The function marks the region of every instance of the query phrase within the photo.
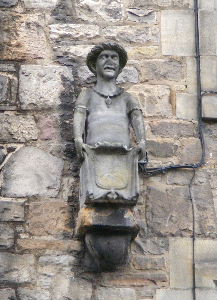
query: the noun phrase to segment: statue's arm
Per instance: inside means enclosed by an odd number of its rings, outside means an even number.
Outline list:
[[[83,146],[84,142],[83,138],[85,133],[85,125],[87,113],[87,112],[88,93],[87,89],[83,89],[80,94],[76,102],[76,104],[74,112],[73,131],[75,146],[79,158],[83,158]]]
[[[140,155],[140,159],[145,159],[146,157],[146,150],[145,131],[144,120],[141,108],[140,107],[137,100],[130,95],[129,100],[129,108],[130,108],[129,112],[129,116],[131,124],[135,134],[137,143],[138,143],[138,148],[139,148],[141,153]]]

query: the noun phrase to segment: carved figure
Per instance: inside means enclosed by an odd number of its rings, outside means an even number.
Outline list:
[[[137,235],[139,229],[135,221],[131,207],[136,204],[139,193],[138,170],[138,160],[145,158],[145,132],[142,113],[137,100],[131,95],[116,85],[116,78],[127,63],[127,53],[121,46],[115,43],[104,43],[94,47],[87,56],[87,67],[96,75],[97,81],[93,88],[84,88],[77,100],[74,116],[74,137],[75,145],[78,156],[82,162],[80,174],[80,204],[81,208],[77,224],[77,234],[84,237],[86,249],[86,255],[85,260],[90,269],[97,271],[106,270],[113,270],[127,261],[129,247],[132,239]],[[131,131],[131,126],[134,131],[137,145],[133,147]]]
[[[121,88],[116,85],[116,78],[126,64],[127,60],[127,53],[121,46],[115,43],[104,43],[93,48],[88,55],[87,60],[87,65],[92,72],[97,76],[97,84],[92,88],[83,89],[76,103],[74,118],[74,134],[75,146],[79,157],[84,160],[81,170],[81,182],[80,197],[81,205],[93,202],[105,202],[106,198],[108,202],[115,203],[135,203],[138,197],[139,192],[138,183],[138,153],[141,160],[145,155],[145,133],[142,113],[137,100]],[[130,134],[130,125],[133,129],[138,143],[137,147],[132,148],[132,138]]]

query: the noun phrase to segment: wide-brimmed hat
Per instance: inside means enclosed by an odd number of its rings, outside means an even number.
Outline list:
[[[96,62],[99,55],[102,51],[107,50],[112,50],[117,52],[119,56],[120,69],[119,72],[123,69],[127,62],[128,58],[127,53],[123,47],[116,43],[108,42],[107,42],[94,46],[88,54],[87,56],[86,63],[89,69],[92,73],[96,74]]]

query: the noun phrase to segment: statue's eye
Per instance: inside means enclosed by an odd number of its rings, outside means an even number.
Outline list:
[[[106,59],[107,57],[107,55],[102,55],[101,54],[100,59]]]

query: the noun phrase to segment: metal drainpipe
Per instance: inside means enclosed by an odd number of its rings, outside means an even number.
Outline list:
[[[205,161],[205,149],[203,133],[202,110],[202,100],[201,79],[201,71],[200,50],[200,41],[199,20],[199,13],[198,0],[194,0],[194,6],[195,28],[195,53],[196,63],[197,85],[197,94],[198,104],[197,108],[198,122],[198,132],[201,143],[202,152],[201,159],[199,163],[199,165],[203,165]],[[195,238],[196,240],[195,233],[195,203],[193,197],[191,196],[193,221],[193,229],[192,227],[193,235],[193,250],[192,248],[193,254],[193,290],[192,288],[193,294],[193,300],[196,300],[196,278],[195,257]],[[192,184],[194,177],[193,175],[191,183]]]

